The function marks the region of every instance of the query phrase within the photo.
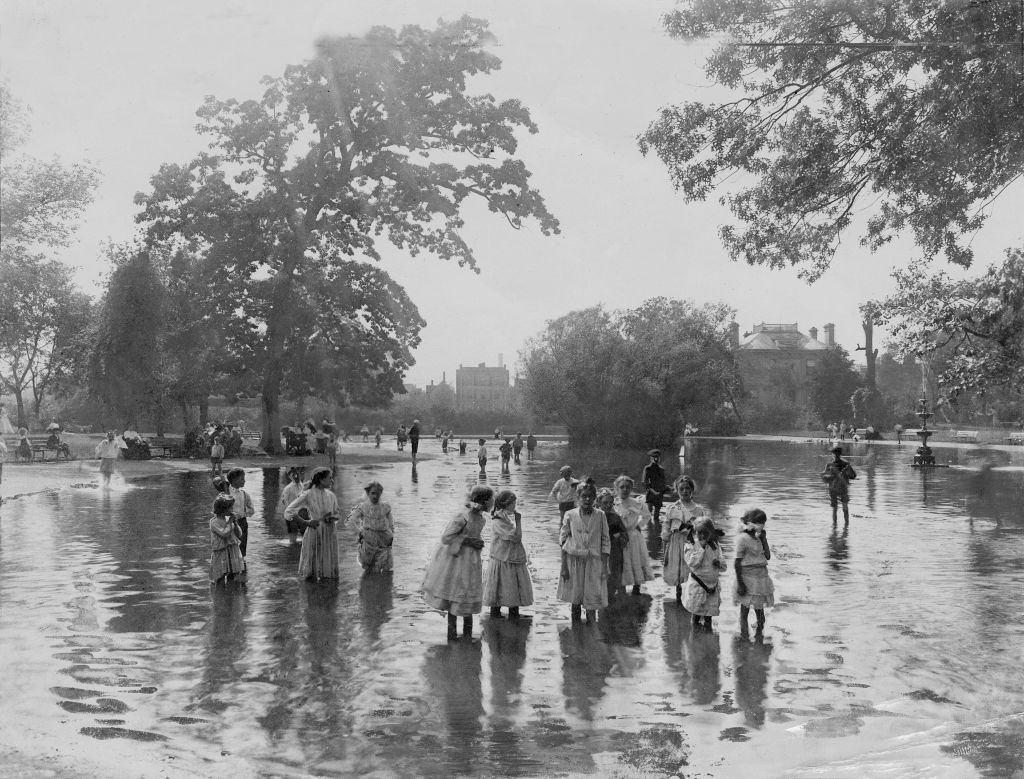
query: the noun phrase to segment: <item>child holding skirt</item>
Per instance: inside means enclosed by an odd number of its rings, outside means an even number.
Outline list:
[[[620,517],[627,532],[628,542],[624,550],[622,577],[622,589],[631,587],[634,595],[639,595],[641,584],[654,578],[643,536],[643,530],[651,520],[651,515],[646,504],[633,497],[634,480],[627,475],[621,475],[613,482],[618,495],[615,501],[615,511]]]
[[[484,544],[481,536],[485,520],[484,513],[494,508],[494,491],[489,486],[477,485],[473,489],[465,506],[446,526],[440,544],[427,567],[423,583],[423,599],[429,607],[447,612],[448,626],[447,639],[457,639],[456,623],[459,616],[463,617],[463,635],[470,638],[473,627],[473,615],[481,611],[483,596],[481,550]]]
[[[734,566],[736,577],[733,593],[734,602],[740,605],[740,632],[746,635],[748,628],[749,611],[753,607],[756,617],[756,634],[762,634],[765,622],[764,608],[774,606],[774,586],[767,570],[767,562],[771,557],[765,530],[767,519],[766,513],[759,509],[751,509],[744,514],[741,520],[744,525],[736,542]]]
[[[215,500],[213,506],[214,516],[210,519],[211,557],[209,578],[211,582],[218,582],[223,579],[232,579],[244,569],[239,545],[241,536],[241,531],[236,522],[233,513],[235,500],[231,496],[221,494]]]
[[[699,626],[703,618],[705,628],[710,629],[712,625],[712,617],[719,615],[721,602],[719,582],[720,572],[726,569],[719,541],[723,532],[715,527],[711,519],[705,517],[698,520],[695,525],[693,540],[686,543],[684,547],[684,558],[689,570],[689,577],[683,589],[682,604],[693,616],[693,626]]]
[[[607,522],[603,512],[594,506],[597,494],[594,484],[586,482],[581,484],[577,494],[581,505],[567,512],[559,533],[559,542],[562,549],[562,568],[557,590],[557,599],[571,604],[571,616],[574,621],[581,619],[581,610],[585,608],[587,622],[593,622],[597,609],[608,606],[607,576],[610,547],[610,540]]]
[[[500,616],[502,606],[507,607],[509,619],[518,619],[520,607],[533,605],[533,588],[527,564],[527,555],[522,540],[522,515],[516,510],[517,496],[512,491],[503,490],[496,495],[492,517],[492,539],[488,572],[484,587],[484,605],[490,607],[490,616]]]
[[[357,522],[359,549],[359,559],[365,573],[385,573],[393,570],[392,546],[394,537],[394,523],[389,504],[381,502],[383,487],[378,481],[370,481],[364,489],[367,498],[355,506],[351,515]]]
[[[306,579],[339,578],[339,555],[336,528],[339,512],[337,498],[331,490],[333,475],[329,468],[319,467],[312,472],[309,488],[304,490],[285,510],[285,520],[301,519],[300,525],[305,527],[299,562],[299,576]],[[304,510],[305,516],[299,514]]]
[[[675,587],[676,601],[682,601],[682,588],[689,576],[689,570],[686,564],[683,553],[684,545],[691,535],[695,521],[704,516],[704,510],[691,499],[696,486],[689,476],[680,476],[673,485],[680,499],[669,507],[664,517],[661,535],[664,549],[664,564],[663,577],[666,585]]]

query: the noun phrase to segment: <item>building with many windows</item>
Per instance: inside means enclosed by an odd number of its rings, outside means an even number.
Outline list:
[[[496,366],[488,366],[484,363],[480,363],[476,366],[460,366],[456,372],[456,409],[461,410],[502,410],[510,408],[512,404],[512,395],[509,370],[502,365]]]
[[[813,327],[805,334],[799,331],[797,323],[761,323],[741,337],[738,324],[732,323],[733,349],[746,389],[759,400],[784,399],[806,408],[808,403],[808,389],[811,372],[815,369],[824,352],[835,347],[835,325],[831,323],[824,325],[824,341],[818,340],[818,329]]]

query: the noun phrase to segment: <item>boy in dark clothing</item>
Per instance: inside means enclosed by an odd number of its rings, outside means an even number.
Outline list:
[[[663,497],[667,487],[665,470],[660,466],[661,451],[657,449],[653,449],[648,452],[650,461],[644,468],[642,473],[641,482],[646,494],[646,502],[655,522],[659,519],[660,511],[663,504]]]

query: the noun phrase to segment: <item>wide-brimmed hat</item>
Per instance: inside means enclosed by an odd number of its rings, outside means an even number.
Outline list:
[[[656,456],[660,457],[662,452],[658,449],[652,449],[647,452],[648,457],[652,457]]]

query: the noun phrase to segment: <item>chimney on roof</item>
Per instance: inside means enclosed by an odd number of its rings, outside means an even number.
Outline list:
[[[830,348],[834,348],[836,346],[835,337],[835,327],[834,323],[828,323],[823,326],[825,337],[825,345]]]
[[[738,349],[739,343],[740,328],[738,322],[732,321],[729,326],[730,332],[730,343],[733,350]]]
[[[815,327],[811,327],[809,330],[809,334],[811,339],[816,341],[818,334],[818,329]]]
[[[498,356],[498,367],[504,367],[503,354],[504,353],[499,353]]]

